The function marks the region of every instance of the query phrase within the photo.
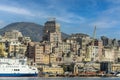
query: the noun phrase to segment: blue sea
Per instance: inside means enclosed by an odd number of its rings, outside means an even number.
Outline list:
[[[1,77],[0,80],[120,80],[120,77],[86,77],[88,78],[84,77],[68,77],[70,78],[66,77],[62,78],[63,77],[57,78],[50,78],[52,77],[48,78],[43,78],[39,77],[35,78],[31,78],[23,77],[24,78],[20,77],[10,77],[4,78],[6,77]]]

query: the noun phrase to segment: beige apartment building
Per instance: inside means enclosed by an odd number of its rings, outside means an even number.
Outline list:
[[[52,32],[54,33],[50,33],[48,37],[49,37],[49,41],[52,42],[61,42],[61,32]]]
[[[17,41],[12,41],[8,43],[10,44],[9,45],[8,52],[11,53],[19,52],[19,50],[21,43]]]
[[[51,43],[47,42],[48,43],[43,43],[44,49],[43,48],[44,52],[42,53],[46,54],[50,54],[52,52]]]
[[[37,55],[39,54],[35,55],[35,62],[39,68],[40,65],[46,64],[49,64],[49,55],[41,54]]]
[[[9,42],[8,52],[11,53],[15,53],[20,54],[24,56],[25,56],[26,51],[27,49],[27,45],[21,44],[20,42],[16,41],[13,41]]]
[[[22,33],[17,30],[12,30],[5,32],[3,36],[8,39],[13,39],[18,40],[19,37],[23,37]]]
[[[59,74],[63,74],[64,72],[63,68],[59,67],[43,67],[43,72],[48,73]]]
[[[28,46],[28,57],[34,59],[34,62],[38,65],[45,64],[49,64],[49,57],[50,49],[50,45],[46,44],[48,45],[43,45],[42,43],[36,42],[38,43],[30,42]]]
[[[119,73],[120,69],[120,64],[118,63],[113,63],[111,66],[111,71],[115,72],[118,71]]]
[[[88,44],[87,49],[87,51],[85,57],[86,60],[84,61],[92,61],[96,62],[97,60],[97,62],[101,61],[102,53],[103,48],[102,43],[101,41],[97,40],[95,41],[94,42],[94,46],[92,43]]]
[[[105,47],[103,50],[102,58],[101,61],[103,61],[114,62],[115,60],[115,53],[114,49],[109,47]]]

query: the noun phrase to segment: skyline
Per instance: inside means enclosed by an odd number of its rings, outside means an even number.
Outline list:
[[[67,33],[67,34],[76,33],[84,33],[89,35],[92,36],[94,28],[95,25],[97,27],[96,34],[97,37],[103,36],[107,36],[107,37],[120,39],[119,34],[120,36],[120,22],[119,24],[120,16],[120,0],[29,0],[29,2],[26,0],[1,0],[0,5],[0,28],[1,28],[11,23],[18,22],[32,22],[43,25],[49,18],[56,18],[57,22],[61,25],[61,31]]]

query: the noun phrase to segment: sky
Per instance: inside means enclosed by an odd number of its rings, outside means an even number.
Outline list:
[[[56,18],[56,20],[61,26],[61,32],[64,32],[68,34],[79,33],[83,33],[87,34],[91,36],[93,35],[94,28],[96,25],[96,37],[105,36],[109,37],[110,38],[115,38],[120,39],[120,0],[0,0],[0,28],[2,28],[11,23],[18,22],[33,22],[39,24],[44,25],[45,22],[51,18]]]

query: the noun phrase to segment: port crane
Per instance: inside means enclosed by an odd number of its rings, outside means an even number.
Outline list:
[[[94,46],[96,35],[96,26],[94,27],[93,36],[91,48],[91,54],[92,56],[91,61],[94,61],[95,56],[93,56],[97,53],[95,51],[94,53],[94,48],[95,44]]]
[[[88,47],[87,57],[87,61],[84,61],[87,63],[84,63],[84,71],[88,71],[88,72],[90,71],[95,72],[93,71],[98,71],[100,69],[95,68],[94,65],[95,59],[97,54],[96,49],[95,45],[96,47],[95,43],[96,39],[95,41],[96,37],[96,26],[94,27],[93,36],[91,42],[91,43]]]
[[[95,46],[94,42],[95,44],[96,32],[96,25],[94,28],[93,35],[90,46],[88,46],[87,53],[85,56],[84,63],[85,61],[83,69],[84,73],[86,71],[97,71],[98,69],[94,67],[93,63],[95,59],[95,56],[94,55],[96,54],[94,48],[95,50],[94,46]],[[78,74],[79,70],[78,69],[79,65],[75,65],[74,68],[74,74]]]
[[[91,43],[91,46],[88,45],[87,48],[87,50],[84,61],[87,62],[93,61],[94,57],[92,56],[96,53],[93,53],[94,49],[94,45],[96,34],[96,25],[94,28],[93,35]]]

